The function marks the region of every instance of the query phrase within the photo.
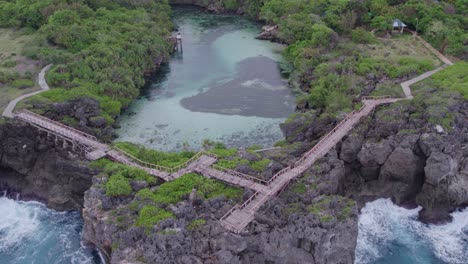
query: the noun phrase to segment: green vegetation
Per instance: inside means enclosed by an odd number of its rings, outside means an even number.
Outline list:
[[[9,102],[15,98],[38,89],[37,85],[33,81],[33,77],[38,73],[38,68],[31,65],[31,61],[21,56],[25,48],[27,48],[29,42],[36,36],[32,34],[27,34],[27,30],[22,30],[4,29],[0,28],[0,109],[1,112]]]
[[[187,230],[192,231],[193,231],[197,229],[206,224],[206,220],[202,219],[197,219],[193,220],[188,226],[187,224]]]
[[[131,194],[132,193],[132,189],[129,183],[128,179],[127,179],[121,174],[117,174],[110,176],[110,177],[106,184],[106,195],[111,196],[126,196]]]
[[[288,206],[283,209],[283,213],[287,215],[295,214],[296,213],[301,212],[301,207],[299,203],[290,203],[292,204],[288,204]]]
[[[335,218],[340,221],[343,221],[353,216],[354,209],[357,203],[354,200],[340,196],[324,196],[321,200],[307,207],[308,212],[317,216],[322,223],[333,221]],[[331,208],[330,203],[333,202],[333,206]]]
[[[418,110],[410,116],[415,119],[425,118],[431,125],[441,125],[446,131],[451,131],[454,123],[454,116],[450,108],[459,101],[468,99],[468,79],[466,75],[466,70],[468,66],[468,63],[464,62],[460,62],[437,73],[430,78],[412,86],[414,97],[411,103]]]
[[[233,157],[235,158],[225,159],[220,159],[216,164],[217,166],[228,169],[234,169],[239,165],[248,165],[249,163],[249,161],[245,159],[242,159],[238,157]]]
[[[157,182],[156,178],[154,176],[150,175],[145,171],[141,169],[121,164],[115,163],[111,163],[107,164],[104,168],[104,172],[108,174],[113,176],[117,175],[121,176],[126,179],[131,179],[141,181],[145,181],[152,185],[156,184]]]
[[[103,173],[109,177],[109,178],[105,185],[106,195],[111,196],[126,196],[131,195],[133,191],[130,185],[129,180],[145,181],[150,185],[154,185],[157,183],[157,179],[153,176],[148,174],[144,171],[140,169],[125,165],[121,164],[115,163],[106,159],[101,159],[100,161],[96,161],[91,164],[92,167],[103,169]]]
[[[146,162],[172,168],[177,166],[187,161],[196,154],[193,152],[184,151],[176,153],[171,153],[161,152],[154,150],[145,148],[144,146],[138,145],[132,143],[124,142],[120,142],[115,144],[116,146],[139,159]]]
[[[12,86],[16,88],[21,89],[29,88],[34,86],[34,82],[32,80],[20,79],[21,80],[16,80],[11,83]]]
[[[448,68],[432,76],[432,80],[439,90],[440,89],[450,91],[454,91],[459,93],[463,96],[465,100],[468,100],[468,73],[467,75],[468,63],[466,62],[460,62],[451,67]]]
[[[155,225],[161,221],[170,218],[174,218],[174,215],[170,212],[155,206],[147,205],[149,206],[144,206],[139,212],[139,214],[137,220],[135,224],[137,226],[141,226],[145,227],[149,231]]]
[[[234,188],[226,185],[220,181],[211,179],[193,173],[191,174],[187,174],[173,181],[162,183],[154,193],[148,189],[140,190],[136,195],[142,199],[146,199],[158,204],[173,204],[181,201],[183,198],[191,193],[193,189],[197,189],[197,195],[202,198],[209,199],[216,197],[223,196],[229,199],[237,199],[241,196],[242,192],[240,189]]]
[[[88,97],[97,100],[100,104],[103,116],[112,124],[114,118],[120,114],[120,109],[127,106],[139,94],[139,89],[144,83],[144,73],[155,70],[155,61],[167,58],[170,51],[170,46],[167,38],[173,26],[170,20],[170,8],[166,1],[133,1],[129,0],[115,1],[77,1],[55,0],[34,1],[26,0],[8,0],[2,2],[0,9],[0,27],[15,27],[28,28],[36,34],[37,38],[24,53],[31,58],[55,65],[48,74],[47,79],[52,88],[58,88],[37,96],[31,100],[45,103],[60,102],[82,97]]]
[[[196,174],[187,174],[173,181],[163,183],[153,191],[147,188],[141,190],[136,193],[136,198],[133,202],[129,204],[129,208],[134,211],[138,211],[138,217],[135,223],[136,226],[143,226],[149,229],[162,220],[169,218],[176,217],[170,212],[163,209],[166,205],[180,202],[191,193],[193,189],[197,189],[197,195],[202,198],[207,199],[223,196],[229,199],[240,199],[243,190],[227,186],[223,183],[219,181],[203,177]],[[200,227],[207,222],[203,219],[198,219],[191,222],[187,227],[188,230],[192,231]]]
[[[307,187],[304,183],[300,182],[297,183],[292,186],[292,191],[299,194],[303,194],[306,193],[307,189]]]

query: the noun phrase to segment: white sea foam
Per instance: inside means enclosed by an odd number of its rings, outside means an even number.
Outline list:
[[[452,214],[454,221],[445,225],[427,225],[423,224],[417,220],[418,211],[422,208],[410,209],[412,210],[402,208],[395,205],[388,199],[379,199],[366,205],[362,210],[359,220],[359,232],[356,251],[356,264],[379,263],[389,263],[389,259],[397,259],[406,260],[406,263],[443,263],[458,264],[467,263],[468,257],[468,208],[461,212],[456,212]]]
[[[89,264],[96,263],[92,254],[92,250],[81,245],[80,240],[81,236],[80,231],[82,222],[78,213],[58,212],[49,209],[43,204],[36,202],[23,202],[1,197],[0,202],[0,263],[14,263],[21,264],[42,263],[59,264],[63,263],[82,264]]]
[[[18,245],[23,241],[34,236],[39,227],[40,223],[39,219],[38,219],[36,210],[32,210],[13,200],[5,197],[1,197],[0,200],[0,251],[8,250]]]

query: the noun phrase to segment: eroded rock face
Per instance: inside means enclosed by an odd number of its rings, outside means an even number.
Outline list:
[[[43,201],[51,208],[58,210],[81,210],[83,203],[83,194],[91,185],[91,178],[97,173],[88,166],[87,162],[82,161],[78,156],[71,151],[70,147],[63,148],[63,141],[54,142],[55,140],[41,133],[34,127],[18,122],[10,122],[0,126],[0,169],[0,186],[4,189],[14,192],[18,192],[26,199],[33,199]]]
[[[430,155],[426,162],[426,165],[424,169],[425,173],[425,182],[431,185],[436,186],[449,175],[454,175],[457,171],[458,163],[449,155],[439,152],[435,152]]]

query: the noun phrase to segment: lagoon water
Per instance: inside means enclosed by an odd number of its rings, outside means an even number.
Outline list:
[[[0,197],[0,263],[5,264],[60,264],[64,263],[77,264],[95,264],[102,263],[100,258],[96,251],[81,244],[81,233],[83,222],[78,212],[59,212],[49,209],[43,203],[18,201],[5,197]]]
[[[281,75],[278,64],[281,58],[282,45],[255,39],[260,30],[259,26],[242,17],[208,14],[193,8],[175,8],[174,18],[183,38],[183,53],[175,53],[169,63],[163,67],[163,71],[151,78],[139,99],[133,103],[120,120],[121,128],[116,131],[118,137],[117,141],[127,141],[166,151],[181,150],[184,145],[194,150],[199,150],[204,139],[224,142],[226,145],[240,147],[255,144],[267,147],[284,138],[278,125],[294,112],[295,100],[286,82]]]

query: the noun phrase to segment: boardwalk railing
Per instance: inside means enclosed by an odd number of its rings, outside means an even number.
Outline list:
[[[227,173],[242,178],[253,181],[253,182],[265,185],[269,184],[268,183],[266,180],[260,179],[260,178],[249,175],[233,170],[222,167],[218,165],[212,165],[211,167],[217,170],[226,172]]]
[[[82,136],[92,140],[97,141],[97,138],[84,132],[79,130],[65,125],[61,123],[45,117],[25,109],[21,109],[23,110],[18,111],[16,115],[18,116],[18,115],[22,113],[27,115],[32,116],[37,119],[41,120],[45,122],[54,124],[55,125],[65,129],[69,131],[71,131]]]

